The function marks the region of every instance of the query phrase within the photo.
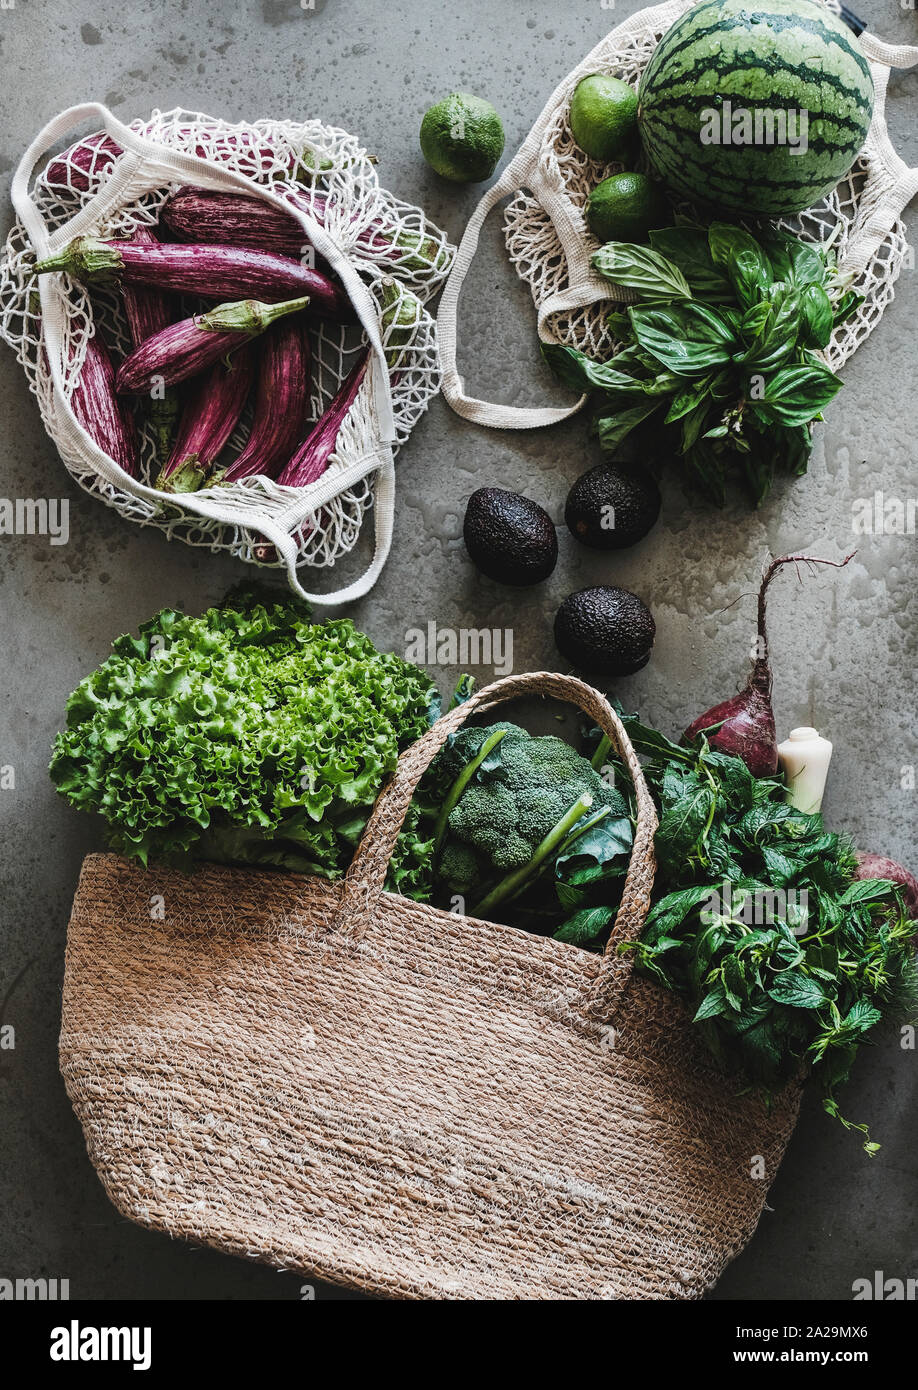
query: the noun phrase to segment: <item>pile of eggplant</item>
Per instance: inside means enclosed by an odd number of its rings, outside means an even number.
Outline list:
[[[367,370],[369,352],[365,348],[320,418],[310,425],[311,371],[310,324],[317,319],[345,325],[357,321],[348,297],[326,267],[320,268],[297,220],[281,209],[250,195],[182,188],[164,204],[156,230],[143,225],[123,240],[80,238],[35,265],[35,273],[64,272],[84,282],[117,280],[133,350],[116,366],[96,327],[70,404],[79,422],[96,443],[130,475],[137,477],[139,454],[131,397],[146,399],[160,467],[155,486],[166,493],[185,493],[261,475],[293,487],[312,483],[327,469],[339,433]],[[391,338],[404,344],[420,310],[417,300],[391,280],[382,282],[383,326],[403,325]],[[251,394],[254,401],[251,426],[244,448],[227,466],[219,458],[235,429]],[[192,296],[212,306],[186,317],[179,296]],[[307,209],[316,216],[314,198]]]

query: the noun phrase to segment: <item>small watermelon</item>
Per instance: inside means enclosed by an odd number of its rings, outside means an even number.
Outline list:
[[[848,173],[866,138],[872,115],[874,91],[869,65],[843,22],[816,0],[764,0],[760,6],[745,0],[704,0],[668,29],[645,69],[639,90],[639,122],[644,149],[653,167],[675,192],[724,210],[767,216],[791,215],[815,204]]]

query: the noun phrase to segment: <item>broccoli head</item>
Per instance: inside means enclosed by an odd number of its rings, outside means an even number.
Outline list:
[[[439,875],[451,887],[456,888],[459,877],[468,880],[469,863],[463,859],[464,872],[461,876],[452,869],[451,847],[457,843],[474,853],[482,882],[526,867],[538,849],[584,795],[593,798],[588,815],[591,821],[605,810],[607,819],[619,821],[628,814],[624,798],[613,788],[608,786],[587,760],[563,740],[553,736],[533,736],[514,724],[500,723],[488,727],[463,729],[440,755],[432,770],[431,780],[444,800],[451,786],[460,785],[489,736],[502,729],[504,734],[468,779],[447,821],[448,835],[440,857]]]

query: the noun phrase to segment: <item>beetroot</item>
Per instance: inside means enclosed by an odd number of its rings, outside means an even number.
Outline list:
[[[774,714],[771,701],[772,675],[769,659],[766,629],[766,596],[771,580],[780,568],[789,563],[824,564],[842,568],[853,557],[853,552],[840,562],[799,554],[788,555],[773,560],[766,570],[759,590],[756,658],[747,684],[741,692],[719,703],[695,719],[683,733],[683,742],[689,742],[716,724],[721,727],[708,736],[710,744],[721,751],[740,758],[757,778],[774,776],[778,768],[777,741]]]
[[[858,868],[855,876],[857,880],[869,880],[874,879],[889,880],[901,886],[906,909],[912,919],[918,921],[918,880],[903,866],[888,857],[870,852],[857,851]]]

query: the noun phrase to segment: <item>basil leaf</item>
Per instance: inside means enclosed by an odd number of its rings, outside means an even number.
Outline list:
[[[707,400],[714,378],[713,374],[692,383],[677,393],[674,397],[665,418],[664,423],[673,423],[698,406],[702,400]]]
[[[766,379],[764,395],[755,401],[752,408],[760,419],[789,426],[802,425],[817,417],[821,410],[840,390],[842,383],[828,368],[812,365],[796,365],[783,368]]]
[[[802,301],[803,321],[804,327],[802,341],[806,347],[821,348],[826,347],[831,337],[834,324],[834,318],[832,306],[824,288],[820,285],[810,284],[803,290]]]
[[[684,454],[693,447],[702,434],[703,427],[709,417],[710,402],[704,397],[694,408],[683,417],[681,432],[680,453]],[[708,431],[703,437],[712,437],[712,430]],[[726,434],[726,426],[722,426],[722,434]],[[713,437],[719,437],[715,433]],[[721,426],[715,427],[720,430]]]
[[[806,472],[812,448],[812,436],[808,424],[788,427],[777,426],[772,429],[770,437],[774,454],[781,460],[786,471],[796,476],[800,476]]]
[[[582,909],[568,919],[554,934],[554,939],[576,946],[583,946],[594,941],[611,922],[615,914],[615,909],[605,906]]]
[[[661,863],[665,865],[684,858],[701,838],[714,804],[714,794],[710,786],[696,778],[697,784],[691,791],[685,793],[682,798],[663,812],[655,837],[655,846]]]
[[[745,482],[755,507],[760,506],[770,491],[774,474],[774,461],[773,454],[766,444],[764,448],[760,445],[751,448],[748,452],[741,454],[738,460]]]
[[[558,378],[565,384],[582,393],[600,390],[608,394],[639,395],[643,388],[642,380],[627,370],[622,370],[616,358],[604,363],[595,361],[583,353],[569,346],[560,344],[543,344],[541,349],[543,357]]]
[[[697,300],[664,307],[639,306],[628,310],[633,329],[639,344],[669,370],[680,376],[699,375],[730,360],[736,341],[732,330],[713,309]]]
[[[691,290],[687,281],[678,267],[650,248],[623,242],[610,241],[591,256],[591,264],[598,274],[618,285],[632,289],[643,299],[665,301],[692,298]]]
[[[817,1008],[828,1000],[820,983],[798,971],[788,970],[776,976],[772,984],[767,991],[769,997],[779,1003],[801,1008]]]
[[[724,267],[739,303],[746,308],[755,303],[773,281],[774,277],[769,259],[757,240],[741,228],[729,224],[713,223],[708,232],[709,245],[713,262]]]
[[[694,295],[706,300],[721,301],[732,301],[733,292],[729,281],[712,259],[706,230],[699,227],[675,226],[652,231],[649,235],[652,248],[664,256],[681,271]]]
[[[834,306],[833,326],[837,327],[853,315],[864,301],[864,296],[849,290],[843,294]]]
[[[744,330],[747,323],[752,331],[748,337],[744,331],[744,338],[748,345],[745,355],[740,359],[751,375],[761,375],[774,370],[792,356],[796,346],[802,315],[801,295],[798,291],[779,285],[770,287],[768,298],[744,315]]]
[[[773,232],[763,239],[770,259],[775,279],[785,281],[801,289],[811,284],[824,286],[826,278],[826,264],[822,252],[812,244],[783,233]]]
[[[726,466],[724,458],[713,446],[699,439],[683,456],[690,474],[699,488],[712,504],[718,507],[724,507],[726,500]]]
[[[613,414],[600,414],[595,421],[595,431],[601,447],[608,452],[615,451],[633,430],[659,408],[660,400],[649,399],[634,405],[624,407]]]

